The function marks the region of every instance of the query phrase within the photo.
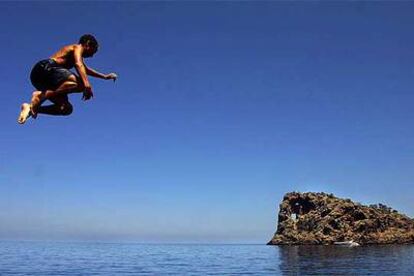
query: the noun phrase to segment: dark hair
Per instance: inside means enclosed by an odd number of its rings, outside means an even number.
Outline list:
[[[89,44],[91,46],[97,48],[99,45],[96,39],[93,35],[89,34],[84,34],[86,35],[82,35],[79,40],[79,43],[83,45]]]

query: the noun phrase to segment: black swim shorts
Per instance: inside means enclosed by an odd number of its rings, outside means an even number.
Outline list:
[[[35,88],[40,91],[44,91],[49,89],[53,90],[59,87],[64,81],[68,79],[70,75],[74,75],[74,73],[67,69],[59,66],[53,59],[46,59],[40,61],[36,63],[31,72],[30,77],[32,83]]]

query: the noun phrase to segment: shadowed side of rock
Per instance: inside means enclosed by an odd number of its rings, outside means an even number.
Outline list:
[[[303,193],[293,192],[285,195],[281,204],[278,216],[278,221],[277,230],[274,236],[268,244],[273,245],[327,244],[332,244],[336,242],[352,241],[362,244],[403,244],[414,243],[414,220],[382,204],[376,205],[365,206],[347,199],[340,199],[331,194],[321,193]]]

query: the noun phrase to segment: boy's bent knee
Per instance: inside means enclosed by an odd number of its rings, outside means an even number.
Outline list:
[[[64,115],[66,116],[72,114],[73,110],[73,106],[71,104],[67,103],[60,106],[60,108],[63,116]]]
[[[77,92],[81,92],[85,89],[82,81],[81,78],[73,74],[67,80],[74,84],[74,90]]]
[[[77,82],[77,79],[75,75],[73,74],[69,76],[66,80],[66,81]]]

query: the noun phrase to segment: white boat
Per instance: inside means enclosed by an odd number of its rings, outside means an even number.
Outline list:
[[[334,245],[344,246],[349,247],[353,247],[360,246],[360,244],[356,242],[352,241],[346,241],[342,242],[334,242]]]

